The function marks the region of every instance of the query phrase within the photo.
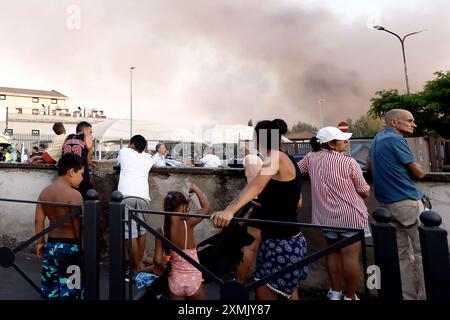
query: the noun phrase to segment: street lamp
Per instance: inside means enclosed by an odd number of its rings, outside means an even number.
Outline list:
[[[322,103],[326,101],[324,100],[320,100],[318,101],[320,109],[321,124],[321,128],[325,127],[324,126],[323,116],[322,107]]]
[[[407,34],[402,38],[400,36],[393,32],[384,28],[384,27],[378,25],[374,25],[373,28],[380,31],[384,31],[389,33],[397,37],[401,43],[402,51],[404,65],[404,69],[406,82],[407,93],[409,94],[410,93],[408,77],[407,72],[406,60],[405,55],[404,42],[406,38],[407,37],[421,32],[425,30],[422,30],[418,31]]]
[[[131,138],[133,133],[132,126],[132,71],[136,68],[132,66],[130,68],[130,140]]]

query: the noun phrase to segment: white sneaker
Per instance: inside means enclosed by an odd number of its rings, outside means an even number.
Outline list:
[[[345,295],[343,300],[352,300],[352,299],[348,297]],[[358,300],[360,300],[358,296],[355,294],[355,301]]]
[[[330,288],[326,295],[329,300],[342,300],[342,295],[343,297],[342,291],[335,291]]]

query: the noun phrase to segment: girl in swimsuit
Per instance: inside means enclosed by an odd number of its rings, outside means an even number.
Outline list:
[[[165,264],[164,253],[170,257],[170,270],[168,278],[169,290],[169,295],[171,300],[183,300],[187,299],[198,300],[205,300],[205,295],[202,283],[203,282],[202,273],[177,253],[176,252],[165,249],[162,242],[156,237],[154,263],[156,272],[161,273],[165,268]],[[158,231],[173,243],[180,248],[195,261],[199,261],[197,254],[196,245],[194,237],[194,227],[204,220],[200,218],[196,218],[180,216],[172,216],[166,215],[164,225]],[[164,210],[170,212],[188,213],[189,209],[189,202],[181,192],[171,191],[166,196],[164,200]],[[197,214],[208,214],[210,211],[210,207],[205,195],[197,186],[193,185],[188,192],[197,194],[201,207]]]

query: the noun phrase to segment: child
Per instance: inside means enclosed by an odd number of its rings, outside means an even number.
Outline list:
[[[168,278],[170,300],[182,300],[186,299],[205,300],[205,295],[202,283],[203,282],[202,273],[174,251],[166,250],[166,253],[170,253],[170,272]],[[204,219],[179,216],[167,216],[165,217],[164,226],[157,230],[193,259],[198,262],[196,247],[193,231],[195,226]],[[173,191],[168,193],[164,201],[164,211],[187,213],[188,211],[189,202],[182,193]],[[156,272],[161,273],[165,268],[163,260],[164,253],[163,242],[155,237],[155,250],[154,263]],[[196,194],[200,202],[201,208],[197,213],[200,214],[208,214],[210,211],[210,207],[205,195],[197,186],[191,185],[189,192]]]
[[[53,130],[57,136],[53,140],[48,151],[43,152],[42,156],[34,156],[30,159],[30,163],[37,163],[56,164],[62,155],[62,146],[65,140],[66,132],[65,128],[62,122],[56,122],[53,126]]]
[[[43,258],[42,265],[41,283],[40,287],[44,298],[49,299],[81,299],[81,288],[76,286],[73,288],[69,288],[68,283],[68,278],[74,274],[72,267],[68,270],[69,266],[80,266],[80,249],[79,245],[80,227],[80,216],[74,216],[73,218],[49,232],[47,242],[45,245],[45,238],[41,237],[37,242],[37,257]],[[43,201],[64,203],[78,205],[82,205],[83,201],[80,193],[76,189],[83,179],[84,168],[81,159],[73,154],[69,153],[62,156],[58,164],[58,177],[56,181],[42,191],[39,196],[38,201]],[[54,224],[65,216],[69,214],[74,210],[80,210],[71,208],[39,204],[36,206],[35,219],[35,230],[36,234],[45,230],[45,219],[48,218],[50,224]]]

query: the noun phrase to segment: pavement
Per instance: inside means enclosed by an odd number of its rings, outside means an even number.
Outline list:
[[[40,300],[40,294],[13,268],[7,268],[0,267],[0,300]],[[41,270],[41,260],[37,258],[34,254],[18,252],[15,258],[15,262],[28,276],[35,284],[39,286],[39,282]],[[101,262],[100,269],[100,300],[108,300],[109,280],[108,267]],[[212,281],[204,284],[205,292],[208,300],[220,300],[220,287]],[[300,291],[301,300],[324,300],[325,292],[314,292]],[[144,290],[138,290],[135,285],[132,285],[132,296],[135,298],[142,296],[145,292]],[[249,292],[250,300],[254,300],[254,291]],[[126,293],[128,297],[129,289],[127,284],[126,289]]]
[[[0,300],[40,300],[40,294],[13,268],[6,268],[0,267]],[[15,257],[15,262],[34,283],[39,286],[41,269],[41,260],[37,258],[34,254],[19,252]],[[107,300],[109,292],[109,275],[107,266],[101,262],[100,269],[100,300]],[[219,287],[212,282],[205,284],[205,290],[208,300],[218,300],[220,296]],[[142,290],[138,290],[134,283],[132,286],[132,296],[135,298],[140,296],[145,292]],[[126,287],[126,293],[128,296],[128,284]]]

